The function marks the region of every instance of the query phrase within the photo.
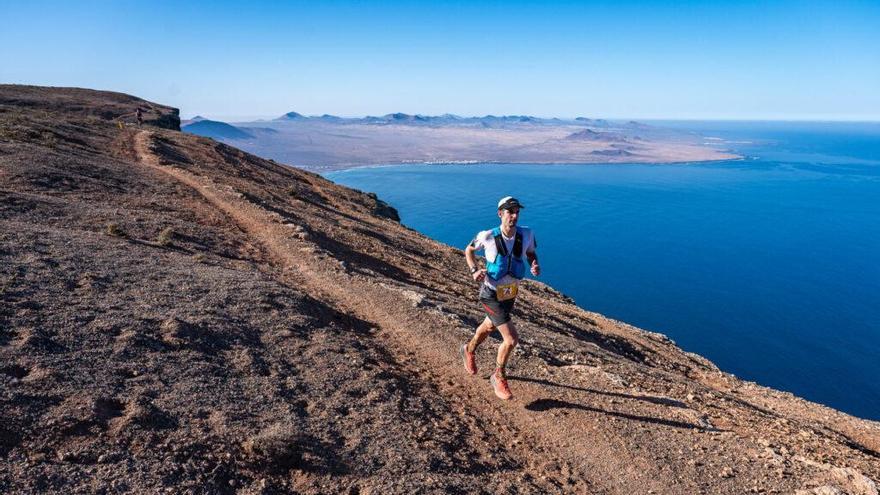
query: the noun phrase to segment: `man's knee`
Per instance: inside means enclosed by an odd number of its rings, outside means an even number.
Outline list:
[[[518,337],[518,333],[515,327],[511,321],[509,328],[509,345],[512,347],[516,347],[519,341]]]
[[[512,348],[518,344],[518,335],[515,327],[511,321],[502,325],[499,325],[499,327],[504,327],[501,333],[503,338],[504,344]]]

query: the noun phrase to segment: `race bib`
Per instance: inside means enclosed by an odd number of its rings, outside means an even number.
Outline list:
[[[498,285],[496,289],[496,297],[498,301],[504,301],[508,300],[513,299],[517,296],[518,288],[518,283],[511,283],[513,284]]]

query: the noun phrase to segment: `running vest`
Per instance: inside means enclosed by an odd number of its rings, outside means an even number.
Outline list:
[[[495,280],[500,280],[504,275],[509,274],[517,279],[522,279],[525,275],[526,263],[522,260],[523,248],[523,235],[519,227],[517,227],[513,247],[512,253],[509,253],[503,239],[500,227],[496,227],[492,231],[494,238],[497,253],[493,261],[487,261],[487,265],[486,269],[489,276]]]

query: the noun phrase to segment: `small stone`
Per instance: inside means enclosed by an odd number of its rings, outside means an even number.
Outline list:
[[[734,472],[732,468],[731,468],[727,466],[722,469],[720,476],[723,478],[730,478],[734,476]]]

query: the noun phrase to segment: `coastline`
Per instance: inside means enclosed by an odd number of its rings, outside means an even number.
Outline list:
[[[498,127],[465,127],[454,125],[432,127],[399,124],[378,126],[362,124],[335,124],[323,122],[290,122],[266,124],[258,128],[241,125],[242,131],[252,129],[250,138],[229,138],[208,132],[195,134],[214,138],[253,154],[306,169],[341,169],[373,164],[496,163],[561,164],[660,163],[680,163],[714,161],[741,158],[739,154],[725,148],[727,143],[713,142],[707,143],[703,137],[682,131],[649,126],[621,126],[604,128],[566,124],[554,125],[517,124]]]
[[[575,161],[541,161],[515,162],[503,160],[469,160],[409,161],[374,163],[355,163],[303,166],[285,163],[285,165],[315,172],[320,174],[358,169],[382,168],[412,165],[470,165],[474,166],[485,165],[539,165],[562,166],[596,166],[619,165],[693,165],[707,163],[732,162],[750,160],[749,156],[729,153],[724,157],[685,161],[677,160],[653,160],[635,161],[631,160],[621,161],[597,161],[593,162]]]

